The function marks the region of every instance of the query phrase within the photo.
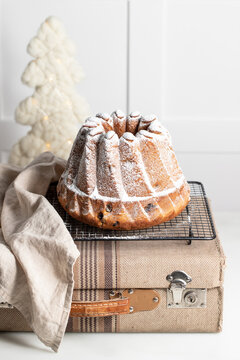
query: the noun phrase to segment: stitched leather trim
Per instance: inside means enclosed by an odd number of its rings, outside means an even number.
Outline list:
[[[81,301],[73,301],[72,303],[70,315],[72,317],[91,317],[110,316],[115,315],[126,314],[130,313],[129,306],[130,308],[129,298],[118,298],[114,299],[99,301],[89,301],[85,302]]]

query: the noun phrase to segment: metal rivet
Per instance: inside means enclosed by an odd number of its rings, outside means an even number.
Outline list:
[[[159,300],[159,298],[157,296],[152,299],[153,301],[153,302],[157,303]]]
[[[128,292],[129,294],[133,294],[134,292],[134,290],[133,289],[129,289]]]
[[[132,313],[134,310],[133,306],[130,306],[129,308],[129,312]]]

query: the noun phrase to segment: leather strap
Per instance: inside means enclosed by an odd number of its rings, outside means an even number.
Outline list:
[[[72,303],[70,315],[72,317],[99,317],[110,316],[115,315],[126,314],[130,313],[130,305],[129,298],[123,298],[119,298],[107,300],[97,301],[73,301]]]

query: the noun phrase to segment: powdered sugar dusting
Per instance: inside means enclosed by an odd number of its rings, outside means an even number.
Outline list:
[[[87,121],[82,125],[83,127],[94,128],[98,126],[99,125],[94,122],[92,121]]]
[[[112,131],[108,131],[105,136],[106,139],[111,140],[109,139],[113,138],[114,134],[115,135],[117,134],[115,132],[111,130]]]
[[[151,115],[147,115],[143,117],[142,116],[142,121],[145,122],[152,122],[152,121],[157,119],[155,114],[149,114]]]
[[[96,185],[89,193],[85,192],[84,185],[80,188],[78,180],[74,178],[68,183],[67,179],[71,177],[71,169],[66,168],[63,178],[65,186],[74,193],[82,197],[88,198],[92,200],[134,202],[166,196],[177,191],[184,184],[185,179],[180,170],[175,172],[171,170],[171,156],[161,155],[161,148],[164,149],[164,154],[173,152],[169,147],[170,141],[170,136],[168,132],[159,122],[154,114],[148,115],[141,119],[139,123],[140,112],[136,111],[131,113],[126,120],[125,114],[121,110],[117,110],[112,114],[113,120],[108,113],[99,113],[94,117],[88,118],[83,126],[90,129],[82,133],[82,140],[85,144],[85,150],[80,158],[76,160],[79,164],[74,163],[75,167],[79,166],[82,170],[81,178],[87,187],[88,182]],[[140,149],[140,141],[147,145],[154,142],[160,142],[159,153],[160,159],[165,169],[166,175],[169,180],[168,187],[162,186],[160,192],[153,187],[147,172]],[[104,188],[116,189],[114,196],[105,196]],[[100,188],[97,184],[101,183],[101,179],[105,179]],[[97,170],[91,171],[94,163]],[[97,154],[100,162],[96,164]],[[161,174],[159,174],[159,181],[161,181]],[[109,118],[114,124],[109,123]],[[86,174],[84,169],[88,169]]]
[[[183,176],[175,182],[175,186],[171,188],[157,192],[153,193],[155,194],[150,196],[130,196],[125,193],[125,194],[120,200],[126,202],[132,202],[148,200],[152,199],[154,195],[154,198],[163,197],[173,193],[183,185],[185,181],[185,177]],[[109,197],[100,195],[97,189],[97,187],[95,187],[94,191],[89,195],[81,191],[75,184],[76,183],[68,184],[67,185],[66,178],[64,178],[64,183],[67,188],[83,197],[88,197],[93,200],[101,200],[106,202],[109,201],[114,201],[112,202],[119,201],[119,199],[120,198],[113,197]]]
[[[96,127],[92,130],[90,131],[89,135],[94,136],[95,136],[104,132],[104,129],[102,127],[98,126]]]
[[[139,111],[135,111],[130,113],[130,117],[135,117],[133,118],[137,117],[140,117],[141,115]]]
[[[100,124],[101,123],[98,117],[94,116],[92,116],[88,118],[87,117],[86,122],[94,122],[98,124]]]
[[[123,112],[120,110],[116,110],[115,113],[118,118],[124,118],[125,116],[124,112]]]
[[[129,132],[125,132],[122,137],[126,140],[130,141],[134,141],[135,140],[135,136],[131,133]]]
[[[140,130],[138,133],[138,134],[149,138],[153,138],[153,133],[152,135],[149,131],[145,130]]]
[[[163,130],[159,121],[156,120],[152,122],[148,128],[148,131],[158,134],[162,133],[163,131]]]
[[[102,119],[106,121],[110,119],[110,115],[107,113],[97,113],[96,116],[97,117]]]

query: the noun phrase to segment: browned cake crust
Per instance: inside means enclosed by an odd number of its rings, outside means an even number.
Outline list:
[[[73,217],[84,223],[106,229],[122,230],[141,229],[156,225],[174,218],[185,208],[190,199],[190,190],[179,166],[172,148],[170,136],[166,129],[162,127],[154,114],[143,118],[137,113],[133,113],[126,117],[121,111],[116,111],[110,116],[106,114],[99,114],[95,117],[88,118],[80,130],[75,141],[65,170],[60,179],[57,187],[58,199],[65,210]]]

